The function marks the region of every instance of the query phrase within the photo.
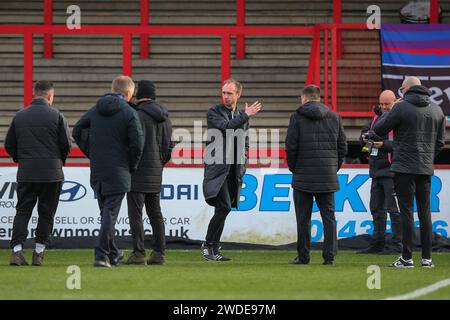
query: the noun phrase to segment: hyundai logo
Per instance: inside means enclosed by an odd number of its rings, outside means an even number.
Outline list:
[[[63,202],[67,202],[76,201],[81,199],[86,195],[87,191],[85,187],[81,184],[73,181],[64,181],[61,191],[59,200]]]

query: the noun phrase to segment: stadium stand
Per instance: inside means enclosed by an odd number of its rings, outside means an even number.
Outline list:
[[[134,80],[151,79],[156,83],[158,98],[170,110],[174,128],[184,128],[193,131],[193,120],[203,120],[208,107],[218,101],[221,63],[221,45],[219,37],[197,36],[149,36],[150,59],[140,59],[139,36],[133,36],[133,76]],[[254,128],[280,129],[280,139],[283,143],[290,113],[297,107],[300,89],[305,84],[311,48],[311,37],[289,37],[247,36],[246,41],[246,58],[241,60],[235,59],[235,37],[231,38],[231,75],[244,83],[243,101],[263,100],[264,111],[251,122]],[[43,35],[35,35],[34,40],[34,79],[47,79],[55,82],[56,94],[54,104],[61,109],[72,126],[81,115],[94,104],[98,97],[108,91],[111,79],[122,72],[122,40],[120,36],[78,36],[55,35],[53,41],[53,59],[43,58]],[[342,34],[342,53],[338,62],[338,111],[369,111],[380,91],[380,67],[378,33],[374,31],[344,30]],[[333,0],[312,1],[306,0],[246,0],[246,25],[267,25],[304,26],[333,22]],[[153,25],[236,25],[236,1],[182,0],[150,0],[149,23]],[[23,36],[1,36],[0,37],[0,88],[2,95],[0,102],[0,142],[3,142],[7,128],[14,114],[23,103]],[[77,0],[81,10],[81,24],[98,25],[138,25],[140,21],[140,1],[113,0],[109,1]],[[44,24],[44,0],[39,0],[0,2],[0,24]],[[382,9],[382,22],[400,23],[399,9],[406,1],[364,1],[342,0],[342,23],[366,23],[366,7],[376,4]],[[343,119],[349,141],[355,143],[361,126],[366,123],[367,117],[351,116]],[[53,23],[57,25],[65,24],[67,16],[66,9],[74,1],[53,1]],[[450,23],[450,4],[442,0],[440,5],[444,10],[443,23]]]

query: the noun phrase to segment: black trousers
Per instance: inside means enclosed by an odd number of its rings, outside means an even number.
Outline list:
[[[404,259],[411,259],[414,247],[413,243],[414,235],[414,217],[413,213],[414,203],[414,196],[416,197],[418,216],[420,224],[420,234],[422,250],[422,258],[427,259],[431,259],[432,241],[432,226],[430,204],[431,176],[425,175],[420,175],[396,173],[394,178],[395,184],[395,189],[397,196],[401,214],[403,233],[403,253],[402,255]]]
[[[100,210],[101,222],[100,232],[95,245],[95,260],[106,260],[106,256],[111,260],[115,259],[120,254],[114,240],[115,232],[115,226],[119,213],[122,201],[126,193],[117,193],[119,194],[105,195],[98,195],[98,202]]]
[[[165,253],[165,225],[160,205],[160,192],[155,193],[127,192],[128,215],[133,242],[133,252],[145,256],[144,239],[144,230],[142,216],[143,205],[145,204],[146,212],[151,224],[154,238],[154,244],[153,249],[162,253]]]
[[[216,199],[215,210],[214,214],[209,223],[207,233],[205,239],[207,245],[218,246],[222,235],[226,219],[226,218],[231,210],[231,205],[232,201],[229,190],[234,190],[231,188],[236,188],[236,182],[229,175],[224,182],[218,194]]]
[[[46,245],[49,241],[53,228],[54,218],[59,202],[59,197],[61,190],[62,182],[39,183],[17,182],[17,196],[16,215],[13,224],[13,232],[10,244],[11,248],[19,244],[23,244],[26,240],[28,233],[28,224],[35,206],[38,202],[37,212],[38,210],[38,220],[35,239],[35,242]]]
[[[387,213],[389,213],[391,221],[392,233],[393,233],[392,242],[396,244],[401,244],[401,220],[399,211],[395,197],[394,182],[392,178],[384,177],[386,178],[373,178],[371,185],[370,208],[373,218],[373,223],[374,227],[373,236],[375,241],[375,245],[379,247],[384,247],[385,243]]]
[[[315,198],[320,211],[324,230],[324,238],[322,254],[324,260],[329,261],[333,261],[334,257],[337,253],[337,236],[335,214],[334,193],[318,193],[314,194],[294,189],[294,199],[297,224],[297,238],[298,236],[297,248],[299,260],[305,262],[309,262],[310,258],[311,219],[313,203],[313,198]]]

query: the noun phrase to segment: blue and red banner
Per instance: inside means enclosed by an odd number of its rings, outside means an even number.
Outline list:
[[[431,98],[433,102],[441,107],[445,114],[450,114],[450,25],[446,24],[382,24],[380,32],[383,88],[392,90],[402,97],[402,93],[399,90],[405,77],[410,76],[416,76],[421,80],[423,85],[429,88],[433,93]]]

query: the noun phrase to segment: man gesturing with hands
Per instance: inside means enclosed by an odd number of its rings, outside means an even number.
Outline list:
[[[232,260],[220,254],[220,240],[224,227],[226,218],[232,208],[237,208],[239,200],[243,177],[245,173],[248,156],[248,140],[249,118],[257,114],[262,109],[262,104],[257,101],[250,105],[246,103],[244,111],[237,109],[237,102],[242,92],[242,85],[234,79],[228,79],[223,82],[222,91],[222,103],[211,107],[207,113],[207,135],[206,148],[204,157],[205,165],[203,185],[203,192],[206,202],[215,208],[214,214],[209,223],[205,240],[200,249],[205,260],[222,261]]]

